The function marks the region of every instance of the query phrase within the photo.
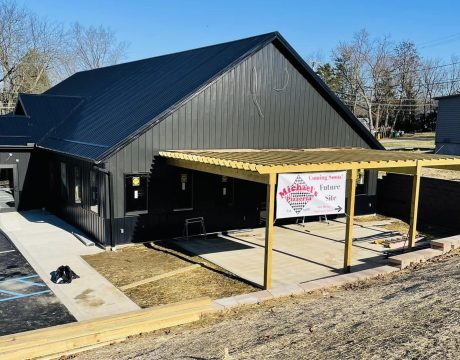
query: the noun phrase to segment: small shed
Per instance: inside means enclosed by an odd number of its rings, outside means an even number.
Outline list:
[[[435,98],[439,101],[436,125],[436,134],[435,141],[436,145],[435,152],[438,154],[460,155],[460,94],[445,96]]]

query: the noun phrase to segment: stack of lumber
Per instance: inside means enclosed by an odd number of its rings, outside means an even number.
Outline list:
[[[15,359],[26,359],[61,355],[73,353],[123,340],[130,336],[191,322],[198,320],[203,312],[212,311],[212,303],[210,298],[200,298],[191,301],[187,301],[110,316],[36,330],[0,337],[0,359],[4,360]]]

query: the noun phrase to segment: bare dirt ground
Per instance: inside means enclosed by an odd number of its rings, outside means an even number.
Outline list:
[[[425,263],[401,272],[346,288],[276,300],[231,311],[205,316],[200,322],[136,337],[124,342],[77,355],[76,359],[224,359],[224,349],[228,347],[230,359],[458,359],[460,351],[460,263],[459,251],[438,258],[435,262]]]
[[[178,274],[123,291],[128,296],[141,307],[147,307],[193,299],[204,296],[208,296],[214,299],[246,293],[257,290],[257,289],[219,267],[196,256],[191,256],[177,251],[165,242],[156,244],[150,243],[128,246],[120,249],[116,252],[105,252],[83,257],[88,263],[117,287],[127,285],[144,279],[163,274],[195,264],[201,264],[199,268],[191,270],[185,273]]]

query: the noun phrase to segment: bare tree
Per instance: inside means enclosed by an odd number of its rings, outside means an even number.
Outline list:
[[[2,106],[7,109],[11,109],[19,92],[42,92],[50,86],[49,72],[57,63],[62,46],[63,32],[62,26],[42,20],[14,2],[0,0],[0,90],[1,96],[0,101]]]
[[[17,79],[16,71],[25,57],[30,47],[30,40],[26,23],[24,21],[28,15],[25,9],[18,7],[16,3],[8,1],[0,1],[0,76],[1,98],[1,105],[7,108],[11,107],[14,101],[11,95],[14,91],[15,84]]]
[[[115,34],[110,28],[98,27],[85,27],[75,22],[67,34],[66,45],[66,49],[61,56],[61,61],[60,76],[65,77],[69,76],[78,71],[94,69],[110,65],[116,64],[125,58],[127,53],[128,43],[117,41]]]

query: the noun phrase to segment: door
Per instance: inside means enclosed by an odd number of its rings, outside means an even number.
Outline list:
[[[18,197],[16,165],[0,165],[0,212],[15,211],[17,207],[17,197]]]

